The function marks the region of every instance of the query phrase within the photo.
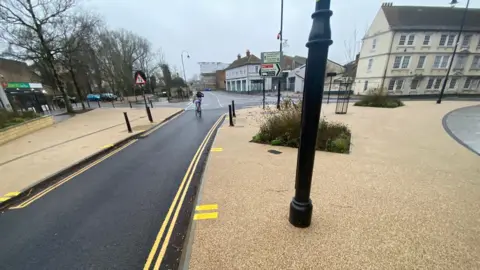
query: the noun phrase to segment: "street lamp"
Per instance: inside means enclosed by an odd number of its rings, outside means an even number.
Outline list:
[[[468,9],[470,0],[468,0],[467,3],[466,8],[465,8],[461,22],[460,29],[458,33],[457,38],[452,55],[452,58],[449,64],[445,78],[442,85],[441,91],[439,95],[439,97],[436,103],[439,104],[441,103],[442,99],[446,86],[452,66],[456,53],[458,45],[460,42],[460,38],[463,31],[464,26]],[[453,5],[458,4],[458,0],[452,0],[450,4]]]
[[[186,77],[185,69],[184,65],[183,54],[185,53],[187,54],[187,58],[190,58],[188,51],[184,50],[183,50],[181,54],[182,66],[183,71],[183,75],[185,83],[187,82]]]
[[[304,228],[310,226],[313,207],[310,197],[311,185],[316,147],[318,127],[320,119],[320,114],[324,89],[325,75],[328,52],[328,48],[332,43],[331,37],[330,18],[332,14],[330,7],[331,0],[316,1],[315,8],[315,12],[312,14],[313,22],[308,41],[306,45],[308,48],[308,54],[303,95],[302,115],[300,141],[297,158],[297,162],[295,186],[295,195],[290,204],[289,218],[289,222],[296,227]]]

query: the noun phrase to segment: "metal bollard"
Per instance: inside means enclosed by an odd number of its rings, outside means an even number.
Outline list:
[[[229,122],[230,126],[234,127],[232,126],[234,126],[232,114],[232,107],[231,105],[227,105],[229,106]]]
[[[151,108],[153,108],[153,104],[151,99],[149,99],[149,101]]]
[[[127,112],[122,113],[124,114],[125,121],[127,126],[127,129],[129,133],[132,133],[132,129],[128,118]]]
[[[153,120],[150,109],[149,107],[146,107],[147,113],[148,118],[151,123],[153,123]]]
[[[100,101],[97,101],[98,107],[101,108]]]
[[[88,99],[86,100],[87,102],[88,108],[91,108],[90,104]]]
[[[236,117],[235,108],[235,104],[233,99],[232,101],[232,111],[233,117],[237,118]]]
[[[132,104],[130,100],[129,102],[130,108],[132,108]]]
[[[115,106],[114,101],[111,101],[113,109],[114,107],[115,109]]]

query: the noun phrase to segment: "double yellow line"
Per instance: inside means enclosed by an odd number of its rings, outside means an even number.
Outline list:
[[[159,269],[166,252],[173,230],[184,200],[200,158],[207,144],[215,130],[222,121],[224,116],[222,114],[207,134],[194,156],[189,166],[177,192],[158,233],[143,269],[146,270],[151,269],[152,264],[154,259],[157,254],[158,249],[173,212],[175,209],[175,212],[160,250],[153,268],[155,270]]]
[[[77,176],[96,165],[124,149],[130,145],[137,141],[137,139],[134,139],[121,147],[117,149],[97,160],[93,162],[72,174],[51,186],[44,190],[33,196],[27,200],[16,206],[11,207],[8,209],[18,209],[26,207],[32,203],[45,195],[51,191],[57,188],[68,181]]]

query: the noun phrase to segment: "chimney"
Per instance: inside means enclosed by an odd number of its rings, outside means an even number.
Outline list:
[[[237,60],[241,59],[241,55],[239,53],[237,56]]]
[[[382,3],[382,6],[385,7],[389,7],[393,6],[393,3],[391,2],[386,2]]]
[[[250,57],[250,52],[247,48],[246,55],[248,57]]]

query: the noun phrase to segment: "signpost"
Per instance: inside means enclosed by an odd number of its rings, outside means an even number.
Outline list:
[[[280,51],[275,51],[273,52],[262,52],[261,55],[262,64],[259,72],[260,76],[264,77],[264,81],[266,77],[277,77],[279,76],[281,72],[282,54]],[[265,82],[263,85],[263,98],[264,108],[265,106]],[[278,89],[278,103],[279,103],[280,97],[280,89]],[[277,104],[277,108],[278,106],[279,104]]]
[[[140,70],[138,70],[137,72],[136,70],[134,77],[135,85],[137,85],[141,86],[144,99],[144,103],[146,108],[148,108],[148,107],[145,95],[145,87],[144,87],[146,83],[146,76],[144,72]]]

